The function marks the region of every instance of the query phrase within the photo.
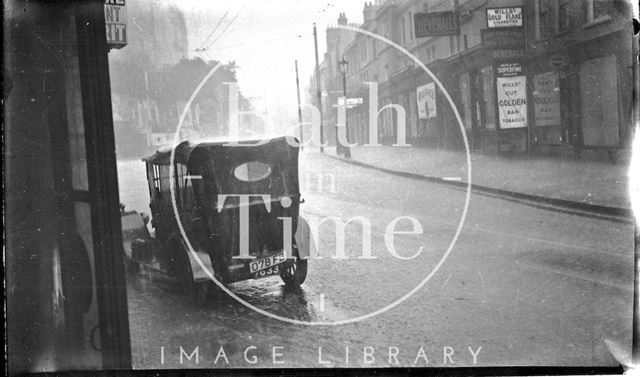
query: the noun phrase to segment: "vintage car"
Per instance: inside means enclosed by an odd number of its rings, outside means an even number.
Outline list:
[[[285,137],[259,141],[260,145],[229,146],[222,142],[192,144],[184,142],[176,146],[172,162],[172,148],[162,149],[145,159],[151,214],[152,232],[147,232],[145,216],[134,211],[122,212],[124,246],[130,269],[138,275],[143,273],[172,280],[179,286],[182,292],[197,301],[205,300],[216,287],[210,276],[202,267],[209,270],[218,282],[223,284],[278,275],[286,286],[297,287],[305,281],[307,270],[307,260],[313,243],[308,224],[298,213],[301,202],[298,179],[298,147],[290,145]],[[241,237],[243,220],[249,236]]]

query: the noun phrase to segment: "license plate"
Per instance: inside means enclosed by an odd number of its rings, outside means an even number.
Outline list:
[[[284,252],[280,252],[270,257],[250,262],[249,266],[250,270],[250,273],[254,273],[260,271],[269,269],[282,263],[286,261],[285,257]]]
[[[252,275],[255,279],[258,279],[271,276],[274,275],[278,275],[280,272],[280,265],[276,265],[266,269],[260,270],[256,272]]]

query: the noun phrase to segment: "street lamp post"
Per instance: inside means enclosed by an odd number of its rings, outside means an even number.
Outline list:
[[[339,70],[342,75],[343,81],[343,92],[345,111],[345,125],[344,123],[345,130],[345,138],[348,145],[349,139],[349,131],[347,119],[346,115],[347,105],[347,79],[346,79],[349,67],[349,62],[343,56],[339,64]],[[344,158],[351,158],[350,147],[347,145],[344,146]],[[337,147],[340,143],[336,133],[337,143]]]

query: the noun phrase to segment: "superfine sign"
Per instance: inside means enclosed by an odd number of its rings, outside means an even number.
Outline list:
[[[127,45],[127,41],[126,22],[127,22],[125,0],[105,0],[104,13],[105,11],[105,21],[107,44],[109,48],[121,48]]]
[[[508,77],[524,75],[523,66],[519,63],[501,63],[496,68],[496,77]]]
[[[416,37],[444,36],[449,35],[459,35],[459,21],[458,14],[453,11],[446,11],[448,12],[416,13],[414,16],[415,33]]]
[[[507,8],[491,8],[487,9],[487,24],[488,28],[516,27],[523,27],[523,16],[522,7],[509,7]]]

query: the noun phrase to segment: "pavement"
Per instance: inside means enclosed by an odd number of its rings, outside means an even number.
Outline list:
[[[476,154],[471,154],[471,184],[520,193],[593,205],[627,209],[631,207],[628,189],[629,175],[629,166],[604,163],[573,160],[568,161],[555,158],[522,158],[514,159]],[[384,169],[439,178],[452,181],[467,182],[468,175],[466,153],[432,148],[398,147],[383,146],[379,147],[368,147],[358,146],[351,149],[352,161]],[[325,149],[327,153],[335,155],[335,148],[330,147]]]

